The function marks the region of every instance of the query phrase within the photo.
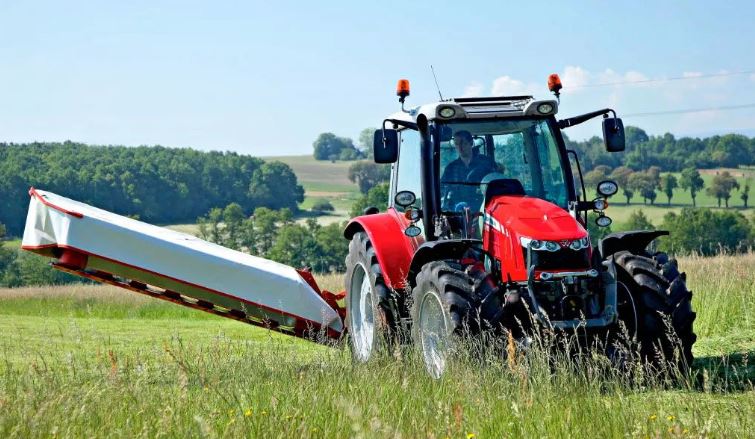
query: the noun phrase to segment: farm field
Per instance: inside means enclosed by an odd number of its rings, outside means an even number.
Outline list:
[[[717,199],[706,192],[706,189],[711,186],[713,180],[717,172],[728,171],[735,177],[741,188],[748,182],[752,190],[755,190],[755,170],[750,168],[741,168],[739,169],[701,169],[699,171],[705,183],[705,188],[696,195],[696,203],[698,207],[718,207]],[[684,190],[679,187],[674,190],[671,202],[671,207],[692,207],[692,199],[688,190]],[[743,203],[740,197],[740,192],[735,189],[732,193],[729,203],[729,207],[741,208]],[[620,187],[619,192],[611,198],[614,205],[626,205],[626,199]],[[655,201],[655,206],[662,207],[667,207],[667,198],[664,192],[657,190],[658,195]],[[630,199],[630,203],[644,206],[642,197],[638,194],[634,194],[634,196]],[[671,173],[679,180],[682,173]],[[590,193],[596,196],[594,189],[587,188]],[[752,206],[752,197],[747,206]],[[670,173],[662,173],[661,175],[665,175]],[[724,206],[723,199],[722,206]]]
[[[105,286],[81,285],[0,290],[0,350],[0,437],[187,437],[487,437],[585,437],[585,432],[594,437],[751,437],[755,422],[755,368],[752,363],[755,350],[755,253],[738,257],[682,258],[679,265],[687,272],[697,314],[694,377],[681,383],[659,382],[640,374],[631,379],[599,359],[586,358],[579,365],[559,359],[550,367],[538,350],[510,361],[487,357],[483,366],[468,358],[457,361],[441,381],[432,381],[409,350],[379,359],[375,364],[354,366],[345,347],[328,348]],[[324,288],[338,289],[343,281],[337,274],[323,279]]]
[[[355,162],[343,161],[332,162],[315,160],[311,155],[287,156],[261,157],[267,161],[277,160],[287,164],[293,169],[299,182],[305,189],[305,201],[300,205],[301,209],[310,209],[317,200],[327,200],[334,206],[335,211],[325,215],[318,216],[318,222],[325,225],[335,222],[340,222],[350,219],[348,214],[352,204],[360,195],[357,185],[348,180],[348,167]],[[303,220],[307,217],[299,219]]]

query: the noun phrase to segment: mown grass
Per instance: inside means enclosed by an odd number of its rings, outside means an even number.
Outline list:
[[[640,373],[631,376],[611,366],[602,356],[549,361],[542,350],[503,359],[493,356],[463,357],[452,363],[446,376],[438,381],[431,380],[412,351],[384,355],[371,365],[353,365],[344,346],[324,347],[107,287],[85,286],[0,290],[0,321],[2,360],[0,364],[0,437],[188,437],[480,437],[751,437],[755,422],[755,371],[750,363],[755,352],[755,254],[738,257],[684,258],[679,263],[686,272],[698,314],[696,360],[692,378],[671,382]],[[332,274],[321,280],[325,289],[342,289],[342,277]]]

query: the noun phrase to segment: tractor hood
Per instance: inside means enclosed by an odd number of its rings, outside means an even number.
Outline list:
[[[565,210],[554,204],[538,198],[523,196],[511,196],[505,195],[493,198],[487,206],[487,214],[500,224],[505,234],[512,233],[517,237],[525,237],[540,240],[554,241],[579,239],[587,236],[587,232],[583,226]]]

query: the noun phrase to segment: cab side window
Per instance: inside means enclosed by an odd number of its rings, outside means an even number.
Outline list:
[[[420,165],[421,161],[420,144],[420,136],[418,132],[413,130],[405,129],[400,132],[400,141],[398,167],[396,175],[396,193],[401,191],[408,190],[413,192],[417,198],[415,206],[420,208],[422,204],[421,195],[421,176]],[[393,206],[400,211],[405,210],[399,206]]]

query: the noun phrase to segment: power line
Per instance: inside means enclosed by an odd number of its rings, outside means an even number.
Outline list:
[[[706,74],[690,76],[679,76],[666,78],[650,79],[627,81],[623,81],[600,83],[594,84],[576,85],[567,88],[589,88],[622,85],[653,83],[665,82],[681,80],[702,79],[708,78],[733,76],[749,74],[755,74],[755,70],[746,70],[742,71]]]
[[[755,107],[755,103],[746,104],[725,106],[703,108],[691,109],[670,110],[650,112],[635,113],[620,115],[625,118],[628,117],[640,117],[658,115],[675,114],[693,113],[711,111],[723,111]]]

